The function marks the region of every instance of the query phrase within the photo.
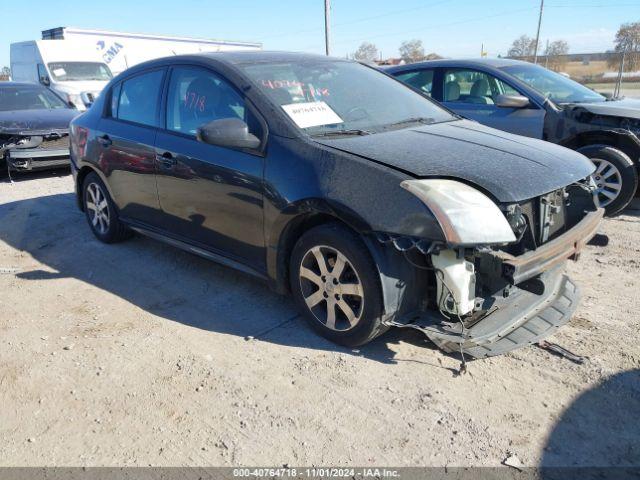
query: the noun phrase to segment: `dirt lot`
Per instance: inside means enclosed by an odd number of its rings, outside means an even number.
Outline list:
[[[581,306],[569,325],[557,333],[552,340],[589,359],[581,366],[533,347],[488,360],[471,362],[467,375],[456,376],[459,361],[436,350],[417,332],[393,331],[360,350],[342,349],[314,335],[297,315],[290,299],[273,294],[259,281],[140,236],[122,244],[106,246],[95,240],[74,203],[71,177],[66,174],[22,176],[15,184],[0,184],[0,465],[233,465],[498,465],[511,453],[528,465],[640,465],[640,350],[639,341],[640,203],[602,227],[612,241],[607,248],[588,247],[580,262],[568,267],[584,293]]]

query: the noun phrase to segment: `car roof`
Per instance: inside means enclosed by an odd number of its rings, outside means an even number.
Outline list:
[[[326,61],[330,62],[341,61],[349,61],[347,59],[331,57],[323,55],[297,52],[279,51],[240,51],[218,52],[209,52],[196,55],[210,58],[224,63],[237,64],[262,62],[273,63],[290,61],[294,62],[313,61]]]
[[[520,65],[524,64],[531,65],[531,63],[519,60],[500,58],[476,58],[472,59],[444,59],[427,61],[408,64],[400,66],[394,66],[385,70],[391,72],[409,70],[425,67],[477,67],[482,66],[486,67],[499,68],[515,65]]]
[[[212,61],[212,63],[234,66],[251,63],[309,62],[308,61],[318,62],[320,61],[333,62],[354,62],[343,58],[330,57],[323,55],[297,52],[275,51],[266,51],[256,50],[254,51],[237,51],[215,52],[205,52],[172,56],[155,59],[137,65],[128,70],[133,70],[140,66],[146,68],[157,65],[165,65],[169,63],[178,63],[181,61],[191,61],[196,60],[205,61]]]

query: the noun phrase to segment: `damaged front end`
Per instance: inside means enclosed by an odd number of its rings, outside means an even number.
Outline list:
[[[604,213],[594,206],[591,193],[593,185],[587,180],[523,202],[506,205],[498,205],[478,191],[464,184],[450,180],[417,180],[405,182],[404,187],[416,195],[435,213],[445,234],[446,242],[435,242],[383,234],[376,234],[377,240],[402,252],[402,256],[413,268],[423,291],[424,301],[410,309],[399,309],[385,320],[387,325],[420,330],[439,347],[448,352],[461,352],[476,358],[498,355],[542,340],[568,321],[577,307],[579,294],[576,286],[562,270],[567,259],[577,260],[581,250],[596,233]]]
[[[67,129],[58,129],[42,131],[24,131],[12,133],[0,133],[0,159],[5,159],[7,170],[12,171],[27,171],[37,169],[52,168],[68,166],[70,162],[69,157],[69,133]]]

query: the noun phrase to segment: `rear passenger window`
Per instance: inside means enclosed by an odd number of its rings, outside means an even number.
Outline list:
[[[117,106],[117,118],[123,120],[149,126],[157,126],[156,114],[158,107],[163,75],[163,70],[157,70],[151,72],[138,75],[124,81],[121,86]]]
[[[432,93],[434,70],[421,70],[419,71],[414,71],[398,74],[397,78],[407,84],[418,90],[430,96]]]

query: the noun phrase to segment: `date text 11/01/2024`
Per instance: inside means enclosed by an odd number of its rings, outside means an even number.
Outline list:
[[[273,478],[273,477],[296,478],[400,478],[399,471],[395,469],[377,468],[364,468],[360,469],[352,468],[333,468],[329,467],[323,468],[302,468],[284,467],[282,468],[238,468],[233,470],[233,476],[238,478],[249,477],[259,478],[264,477]]]

